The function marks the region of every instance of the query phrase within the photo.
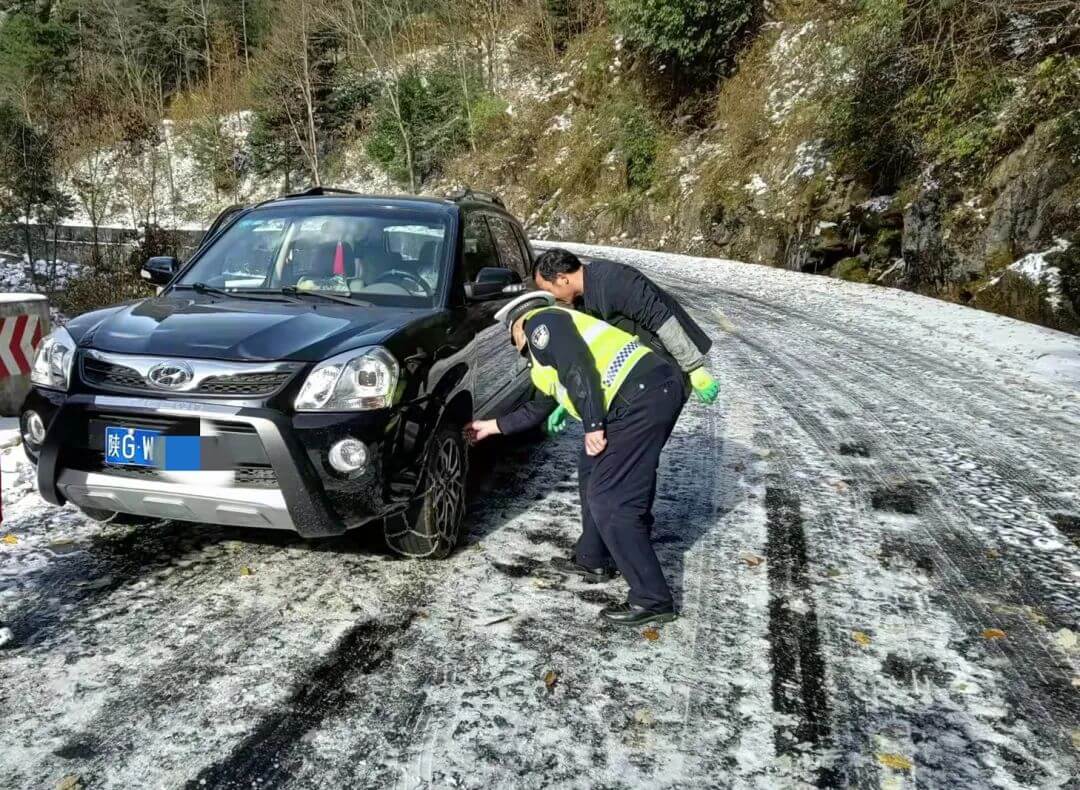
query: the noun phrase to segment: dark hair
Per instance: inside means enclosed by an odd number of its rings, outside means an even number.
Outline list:
[[[536,260],[534,268],[534,275],[539,274],[545,281],[554,282],[557,275],[564,275],[573,273],[579,270],[582,264],[579,258],[568,250],[557,248],[553,248],[540,255]]]

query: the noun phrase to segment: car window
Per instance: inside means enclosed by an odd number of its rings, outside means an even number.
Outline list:
[[[517,273],[524,281],[528,276],[528,267],[517,237],[510,223],[501,217],[488,217],[488,223],[490,228],[503,265]]]
[[[287,286],[303,290],[335,292],[377,303],[425,306],[433,304],[441,284],[447,247],[448,227],[443,217],[420,214],[413,216],[406,210],[385,211],[361,206],[348,213],[297,212],[286,208],[254,211],[229,226],[184,274],[177,285],[189,285],[197,282],[223,289],[279,290]]]
[[[491,267],[500,267],[499,259],[484,216],[479,213],[471,213],[466,216],[463,232],[463,257],[465,282],[474,282],[477,274],[482,268]]]

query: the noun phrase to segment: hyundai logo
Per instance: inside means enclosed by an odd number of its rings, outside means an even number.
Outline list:
[[[183,388],[193,380],[194,372],[191,366],[184,362],[160,362],[151,367],[147,373],[147,379],[152,386],[163,389],[178,390]]]

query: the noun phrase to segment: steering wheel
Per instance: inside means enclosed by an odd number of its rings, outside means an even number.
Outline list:
[[[397,269],[390,269],[382,274],[368,285],[373,285],[388,280],[405,280],[410,283],[418,285],[428,299],[434,295],[428,283],[420,277],[410,272]]]

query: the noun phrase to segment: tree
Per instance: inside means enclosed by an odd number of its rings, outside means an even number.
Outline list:
[[[653,59],[700,77],[715,77],[723,73],[723,64],[732,57],[744,32],[759,12],[760,0],[608,0],[608,7],[616,27],[630,45]]]
[[[322,184],[323,156],[327,144],[320,121],[322,110],[331,95],[337,61],[337,42],[335,34],[325,23],[325,7],[322,0],[297,0],[278,4],[277,24],[268,42],[258,69],[257,92],[265,98],[261,108],[263,122],[291,136],[296,148],[301,154],[313,184]]]
[[[410,190],[415,191],[419,183],[436,172],[448,158],[468,144],[470,132],[466,113],[462,110],[460,76],[455,68],[438,68],[425,71],[413,65],[403,72],[385,92],[376,106],[366,150],[369,156],[382,165],[396,179],[408,182]]]
[[[351,31],[352,39],[372,70],[377,74],[381,88],[382,103],[376,124],[381,131],[380,140],[369,142],[368,151],[377,161],[392,162],[401,179],[407,181],[410,193],[418,190],[418,173],[413,148],[415,140],[409,126],[402,88],[412,84],[404,78],[409,67],[407,55],[416,48],[410,38],[409,22],[411,14],[409,0],[382,0],[374,8],[364,5],[364,14],[349,17],[357,22]],[[396,135],[396,140],[401,146],[400,154],[395,154],[388,131]]]
[[[10,103],[4,101],[0,106],[0,219],[9,224],[18,224],[21,228],[28,261],[30,280],[37,286],[38,282],[34,263],[37,258],[34,240],[34,226],[39,223],[46,228],[55,227],[58,221],[71,215],[71,202],[69,197],[59,189],[53,166],[55,160],[52,140],[28,123],[20,110]],[[48,257],[47,245],[42,251]]]
[[[109,83],[102,69],[94,66],[91,60],[83,60],[79,69],[80,75],[68,101],[70,111],[67,122],[59,125],[57,131],[57,160],[59,171],[71,188],[77,201],[90,221],[92,237],[91,263],[96,266],[102,262],[99,229],[109,212],[116,184],[115,177],[116,154],[113,149],[120,137],[120,128],[114,113]]]

